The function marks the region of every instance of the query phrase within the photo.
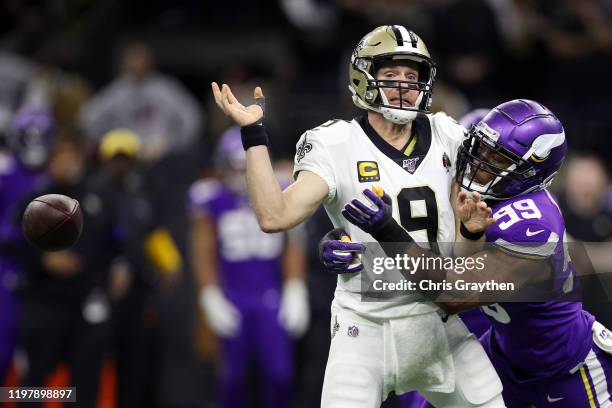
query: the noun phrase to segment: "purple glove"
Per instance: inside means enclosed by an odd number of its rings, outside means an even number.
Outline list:
[[[351,202],[346,204],[342,213],[343,217],[364,231],[372,235],[373,238],[380,242],[410,242],[413,240],[406,231],[396,221],[392,215],[392,200],[385,192],[381,198],[370,189],[366,189],[362,192],[368,200],[374,205],[374,209],[357,199],[353,199]]]
[[[366,197],[375,207],[374,209],[357,199],[353,199],[351,203],[347,203],[344,208],[342,214],[348,221],[357,226],[365,232],[372,234],[373,231],[377,230],[379,226],[393,219],[392,214],[392,203],[390,197],[385,193],[382,198],[377,195],[370,189],[366,189],[362,192]]]
[[[342,241],[342,237],[349,237],[340,227],[327,233],[321,240],[318,247],[320,261],[327,272],[336,274],[361,272],[363,265],[359,259],[358,254],[365,252],[365,245],[358,243]]]

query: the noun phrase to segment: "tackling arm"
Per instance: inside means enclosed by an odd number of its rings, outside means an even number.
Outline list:
[[[459,273],[452,269],[446,269],[442,266],[446,262],[422,262],[419,268],[410,273],[404,274],[405,279],[416,283],[416,287],[420,288],[420,281],[429,281],[439,284],[440,290],[422,290],[423,294],[439,305],[447,312],[453,314],[479,306],[508,300],[515,295],[530,285],[552,282],[552,268],[548,258],[529,259],[510,254],[497,248],[489,248],[471,255],[471,259],[476,259],[480,261],[462,265],[463,272]],[[403,257],[405,254],[412,258],[431,259],[440,257],[428,250],[422,248],[413,242],[398,243],[397,237],[388,237],[392,239],[378,241],[389,258]],[[513,290],[491,290],[483,291],[478,284],[484,284],[492,280],[499,283],[513,284]]]
[[[507,253],[497,248],[490,248],[472,255],[473,260],[479,259],[479,262],[463,263],[459,272],[459,264],[453,269],[446,269],[446,262],[431,251],[421,248],[397,222],[392,216],[391,201],[388,196],[365,189],[363,194],[375,205],[375,210],[356,199],[345,205],[342,214],[347,220],[372,236],[381,246],[389,258],[400,259],[406,256],[424,260],[414,270],[403,275],[407,280],[417,283],[416,287],[426,296],[450,312],[455,313],[481,304],[492,303],[503,300],[525,288],[527,284],[550,282],[552,271],[548,258],[544,256],[527,258]],[[493,279],[497,282],[513,283],[515,290],[503,291],[488,290],[483,294],[482,285]],[[428,285],[422,288],[421,281],[430,281],[436,284],[433,291]],[[466,283],[475,283],[468,285],[458,285],[460,280]]]
[[[531,284],[540,283],[550,279],[552,272],[552,268],[547,258],[537,259],[529,259],[516,256],[495,248],[490,248],[472,255],[482,261],[483,267],[465,268],[465,272],[459,274],[452,270],[445,270],[443,276],[453,289],[439,293],[435,302],[451,314],[488,304],[505,301]],[[458,290],[457,280],[473,283],[484,283],[493,279],[500,283],[513,283],[514,289],[510,291],[488,291],[484,293],[471,284],[469,289],[464,288]]]

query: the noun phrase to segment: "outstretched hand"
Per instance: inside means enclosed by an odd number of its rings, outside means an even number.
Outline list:
[[[263,118],[264,112],[264,96],[261,87],[254,88],[254,95],[255,103],[245,107],[243,104],[241,104],[233,94],[229,86],[225,84],[220,87],[215,81],[211,85],[214,98],[217,106],[239,126],[242,127],[257,123]]]
[[[492,210],[481,198],[479,192],[471,192],[471,198],[469,193],[464,191],[460,191],[457,197],[457,212],[461,221],[470,232],[477,233],[484,231],[491,225],[492,225],[497,221],[491,216]]]

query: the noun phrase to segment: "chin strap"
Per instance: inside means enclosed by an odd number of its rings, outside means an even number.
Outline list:
[[[386,119],[396,124],[402,125],[413,121],[417,116],[419,112],[415,110],[406,110],[398,108],[384,107],[380,107],[379,111]],[[420,92],[418,97],[414,106],[415,109],[418,109],[420,105],[423,98],[423,92]],[[386,96],[382,90],[380,90],[380,97],[384,105],[389,105],[389,103]]]

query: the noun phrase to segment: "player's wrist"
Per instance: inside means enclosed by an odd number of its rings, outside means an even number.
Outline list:
[[[268,136],[266,130],[264,126],[261,122],[255,122],[255,123],[241,127],[241,136],[243,147],[246,152],[250,147],[259,146],[269,146],[269,141]]]
[[[291,296],[303,298],[307,298],[307,288],[303,279],[299,278],[288,278],[283,284],[283,296]]]
[[[376,225],[374,229],[370,233],[374,239],[375,239],[379,242],[385,242],[389,243],[396,242],[412,242],[413,240],[404,228],[401,227],[394,219],[390,217],[386,220]]]
[[[462,221],[460,224],[460,234],[465,238],[469,240],[477,241],[478,240],[483,236],[485,232],[484,230],[476,232],[473,232],[468,229]]]
[[[199,296],[199,302],[202,307],[207,310],[213,305],[221,303],[225,301],[225,297],[222,290],[218,285],[214,284],[204,286],[200,291]]]

